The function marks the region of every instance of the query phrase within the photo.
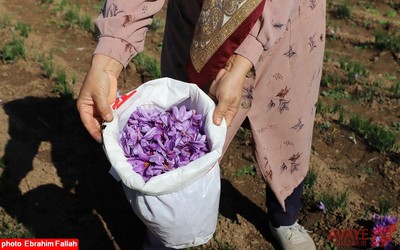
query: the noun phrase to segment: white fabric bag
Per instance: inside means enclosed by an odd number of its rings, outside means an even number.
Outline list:
[[[104,150],[112,166],[110,172],[116,179],[122,181],[127,198],[136,214],[148,228],[165,246],[173,248],[184,248],[196,246],[206,243],[214,234],[217,222],[220,192],[220,172],[218,160],[221,156],[226,134],[226,126],[224,122],[221,126],[214,125],[212,121],[212,115],[215,108],[214,102],[196,85],[183,82],[169,78],[161,78],[156,80],[149,81],[118,99],[113,105],[114,118],[112,122],[104,123],[103,136]],[[120,134],[130,116],[137,106],[149,105],[162,110],[167,110],[173,106],[184,106],[188,109],[195,109],[197,114],[203,114],[203,130],[206,136],[210,152],[184,166],[152,178],[145,182],[141,176],[132,170],[132,166],[127,161],[119,142]]]

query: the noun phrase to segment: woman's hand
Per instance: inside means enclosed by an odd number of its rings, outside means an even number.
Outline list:
[[[249,60],[242,56],[235,54],[229,59],[225,68],[221,69],[212,83],[209,90],[209,96],[217,102],[217,106],[213,114],[213,123],[219,126],[224,118],[228,127],[230,126],[232,121],[239,109],[241,97],[243,93],[243,89],[247,73],[251,70],[253,65]]]
[[[117,94],[117,78],[123,67],[118,61],[107,56],[99,54],[95,54],[93,57],[91,66],[86,76],[83,84],[81,88],[77,102],[77,107],[82,123],[93,138],[100,143],[102,142],[101,129],[101,125],[103,121],[112,121],[113,117],[110,105],[115,101]]]

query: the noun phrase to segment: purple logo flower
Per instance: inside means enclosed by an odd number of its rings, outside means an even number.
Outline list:
[[[386,250],[392,249],[393,245],[392,244],[392,235],[396,230],[396,225],[398,218],[395,216],[385,215],[387,216],[381,216],[377,214],[372,215],[372,220],[375,224],[375,225],[372,231],[372,237],[371,241],[372,247],[382,247]]]

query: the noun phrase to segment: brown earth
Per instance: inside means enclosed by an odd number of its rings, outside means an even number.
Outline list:
[[[79,4],[80,12],[95,18],[101,5],[100,1],[92,0],[58,1],[20,0],[0,0],[0,43],[2,47],[15,36],[20,37],[19,31],[15,27],[18,22],[28,24],[31,30],[25,41],[26,59],[19,58],[14,62],[0,61],[0,172],[1,176],[0,219],[0,238],[28,237],[47,238],[80,238],[81,249],[139,249],[143,239],[144,226],[134,214],[125,198],[120,185],[108,174],[109,164],[100,146],[91,139],[81,125],[75,106],[80,87],[90,63],[91,54],[96,43],[94,36],[75,25],[69,25],[65,18],[66,9]],[[315,184],[305,191],[304,202],[299,221],[310,231],[319,249],[333,249],[326,237],[331,229],[357,229],[370,227],[372,214],[379,211],[379,201],[383,199],[391,203],[389,214],[399,216],[400,193],[400,157],[398,151],[381,152],[368,144],[368,139],[354,132],[347,126],[340,123],[338,115],[331,111],[318,114],[315,128],[311,166],[317,177]],[[351,80],[343,87],[348,95],[365,97],[361,101],[347,98],[334,98],[326,92],[332,88],[332,84],[322,84],[320,102],[331,107],[338,104],[347,112],[358,114],[378,124],[400,130],[400,119],[399,98],[391,94],[395,83],[400,81],[399,53],[376,49],[374,45],[374,30],[381,27],[392,32],[400,30],[399,5],[392,1],[350,1],[352,16],[345,19],[336,18],[333,14],[339,5],[330,0],[324,75],[338,75],[342,80],[347,77],[339,62],[343,58],[353,61],[360,61],[370,72],[362,76],[364,81]],[[279,249],[267,228],[267,215],[265,205],[265,184],[255,172],[244,172],[253,164],[251,136],[244,127],[232,143],[221,164],[222,174],[222,190],[218,225],[214,238],[200,249]],[[73,90],[71,96],[56,91],[57,80],[54,76],[49,79],[40,62],[41,55],[47,57],[52,53],[55,72],[64,70],[67,74],[69,87]],[[316,204],[323,193],[333,195],[340,194],[348,190],[347,214],[338,209],[325,213],[316,208]],[[149,31],[145,52],[158,60],[162,41],[162,29],[165,12],[164,8],[154,19],[161,23],[161,28]],[[137,73],[132,62],[119,79],[121,93],[125,93],[139,85],[143,76]],[[366,247],[340,247],[340,249],[365,249]],[[398,233],[393,236],[398,245],[400,239]],[[59,8],[65,2],[70,3],[63,9]],[[388,15],[389,11],[395,11],[396,15]],[[364,92],[370,88],[375,92]]]

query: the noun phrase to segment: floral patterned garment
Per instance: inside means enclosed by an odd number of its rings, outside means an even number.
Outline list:
[[[247,80],[243,94],[241,108],[228,131],[225,150],[246,117],[249,119],[256,146],[256,158],[259,171],[272,189],[283,207],[285,206],[284,201],[305,177],[308,171],[314,121],[321,77],[325,40],[326,0],[267,0],[261,16],[245,39],[235,52],[245,57],[254,64],[255,76]],[[125,65],[139,52],[143,50],[147,30],[152,18],[164,5],[164,0],[146,1],[118,0],[106,0],[103,10],[95,22],[100,34],[98,44],[94,53],[101,53],[114,58]],[[195,25],[201,9],[202,0],[168,0],[167,18],[163,41],[162,64],[163,75],[187,82],[186,67]]]

